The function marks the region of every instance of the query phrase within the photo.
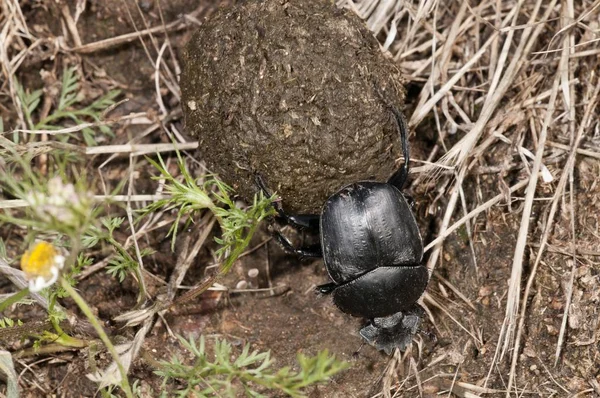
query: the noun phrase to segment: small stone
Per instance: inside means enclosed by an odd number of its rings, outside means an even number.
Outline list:
[[[546,325],[547,332],[552,336],[557,336],[559,333],[558,329],[555,326],[551,325]]]
[[[564,304],[561,298],[555,298],[551,301],[550,305],[550,309],[551,308],[558,311],[563,309],[564,308]]]
[[[536,357],[536,353],[535,352],[531,347],[527,346],[524,350],[523,352],[527,357],[534,358]]]
[[[423,393],[426,394],[431,395],[438,394],[440,390],[441,389],[437,386],[433,384],[425,384],[423,387]]]
[[[484,297],[489,296],[492,294],[493,290],[492,286],[486,285],[487,286],[483,286],[480,288],[478,293],[479,297]]]

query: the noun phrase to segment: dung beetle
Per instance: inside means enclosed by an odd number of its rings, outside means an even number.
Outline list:
[[[409,170],[409,153],[406,124],[402,115],[395,107],[390,106],[401,141],[404,158],[404,163],[386,182],[362,181],[346,185],[326,200],[320,215],[291,215],[286,213],[279,202],[274,204],[278,221],[295,227],[320,233],[320,245],[304,248],[295,248],[288,239],[277,230],[273,231],[274,236],[286,251],[304,257],[323,257],[331,282],[317,287],[318,292],[331,295],[334,303],[340,310],[353,316],[365,318],[366,322],[359,334],[370,344],[389,354],[396,348],[403,350],[412,341],[424,312],[417,302],[425,290],[429,279],[427,268],[421,264],[423,253],[423,242],[409,202],[402,192]],[[270,196],[263,179],[257,176],[256,182],[265,195]]]

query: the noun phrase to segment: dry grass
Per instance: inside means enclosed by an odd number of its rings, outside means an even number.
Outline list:
[[[448,176],[433,168],[430,180],[433,185],[446,186],[447,200],[438,238],[426,246],[433,249],[428,265],[431,271],[437,266],[444,238],[470,219],[498,203],[508,189],[484,203],[468,202],[469,214],[454,223],[459,194],[471,170],[486,162],[482,157],[491,148],[509,143],[508,157],[525,145],[536,155],[534,161],[528,174],[510,190],[510,195],[527,184],[519,231],[513,255],[512,270],[505,304],[506,314],[496,345],[498,350],[488,375],[494,373],[496,364],[508,356],[511,363],[506,390],[507,396],[517,392],[514,388],[530,291],[549,236],[552,232],[557,210],[562,206],[571,221],[572,248],[576,247],[576,206],[573,197],[573,173],[578,152],[586,134],[591,135],[597,126],[599,113],[597,93],[599,81],[598,18],[600,11],[600,1],[509,1],[451,2],[421,1],[402,7],[401,2],[367,1],[352,2],[350,6],[366,19],[371,29],[378,34],[386,49],[401,63],[410,81],[424,85],[410,119],[410,124],[418,135],[424,121],[434,119],[429,125],[437,127],[439,140],[428,159],[455,168],[454,176]],[[521,289],[525,251],[528,246],[539,241],[540,237],[531,235],[532,208],[539,193],[539,172],[545,158],[554,155],[549,138],[569,143],[561,147],[569,156],[555,172],[559,182],[554,188],[551,206],[544,206],[544,231],[525,291]],[[574,250],[561,330],[556,345],[555,366],[563,347],[577,254]],[[462,137],[453,145],[449,145],[451,133]],[[565,198],[566,181],[570,181],[569,196]],[[510,159],[497,159],[497,163],[512,164]]]
[[[374,396],[414,396],[443,391],[459,396],[543,394],[526,380],[530,371],[521,366],[525,346],[537,337],[526,333],[534,301],[540,293],[535,279],[547,264],[552,236],[566,238],[563,247],[552,247],[552,252],[570,252],[569,276],[563,292],[554,293],[564,301],[558,335],[551,341],[554,363],[541,363],[558,394],[600,394],[598,377],[588,377],[586,387],[574,388],[561,368],[561,360],[574,347],[567,334],[574,284],[583,267],[589,267],[595,254],[578,244],[579,219],[587,210],[577,203],[577,165],[583,158],[597,163],[600,158],[599,122],[600,118],[600,0],[450,0],[338,0],[338,5],[350,8],[361,16],[405,72],[408,84],[419,89],[407,115],[416,138],[434,128],[436,140],[423,160],[414,183],[434,194],[427,208],[440,220],[433,240],[427,243],[428,267],[433,274],[444,257],[444,240],[467,226],[473,261],[478,264],[476,242],[481,243],[476,222],[492,212],[509,213],[521,220],[513,227],[514,248],[503,260],[511,258],[508,286],[496,286],[504,315],[502,324],[484,326],[491,342],[484,342],[476,325],[472,301],[476,300],[447,280],[431,279],[441,285],[439,295],[427,294],[428,313],[439,334],[452,340],[450,347],[432,355],[425,366],[393,356],[382,380],[383,392]],[[3,69],[0,84],[0,106],[6,134],[0,137],[0,149],[9,147],[18,153],[36,153],[45,168],[46,154],[56,149],[77,151],[87,158],[102,157],[97,176],[103,182],[120,155],[129,156],[128,168],[121,171],[129,189],[113,200],[124,201],[130,228],[125,247],[132,247],[144,273],[140,240],[150,231],[173,221],[171,216],[160,214],[134,230],[133,214],[138,204],[163,198],[160,184],[154,194],[138,194],[135,181],[145,154],[179,149],[192,150],[198,144],[186,141],[180,130],[179,91],[177,79],[180,69],[170,35],[192,27],[205,12],[205,5],[176,20],[150,27],[142,12],[131,6],[128,21],[138,20],[136,31],[92,42],[82,35],[78,21],[87,3],[79,0],[76,8],[61,7],[62,35],[54,37],[34,30],[18,0],[0,0],[0,63]],[[110,117],[104,114],[102,121],[54,130],[32,130],[19,98],[17,83],[23,79],[24,64],[53,64],[52,73],[57,73],[59,63],[91,68],[86,57],[136,41],[141,43],[153,71],[154,103],[142,112]],[[125,142],[86,148],[78,142],[58,142],[58,136],[104,125],[115,125],[126,137],[130,128],[144,129]],[[180,255],[181,267],[171,281],[160,281],[169,288],[170,301],[213,224],[201,223],[198,240]],[[127,364],[133,361],[158,311],[129,313],[123,320],[143,325],[129,345]],[[492,359],[478,363],[488,365],[487,378],[471,379],[465,357],[470,347],[495,351]],[[51,113],[56,94],[50,82],[45,80],[41,112]],[[104,87],[123,86],[98,72],[89,80],[102,80]],[[23,206],[22,201],[0,200],[0,210]],[[551,184],[539,179],[545,166],[555,179]],[[490,169],[496,182],[486,184],[479,176]],[[458,332],[451,336],[445,321],[458,324]],[[469,317],[452,315],[467,305]],[[400,363],[407,363],[407,375],[400,378]],[[22,139],[17,145],[7,139],[16,134]],[[449,364],[455,367],[453,372],[440,371]],[[96,198],[112,194],[107,187]],[[101,260],[93,270],[97,271],[107,264]],[[164,143],[156,143],[149,138],[158,136]],[[450,301],[449,296],[459,297],[459,303]],[[596,331],[593,344],[598,344]]]

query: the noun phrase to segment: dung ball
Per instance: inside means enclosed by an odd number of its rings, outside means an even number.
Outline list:
[[[364,180],[385,181],[396,169],[395,160],[401,156],[401,144],[388,103],[401,108],[404,102],[403,77],[397,65],[381,51],[377,41],[359,18],[348,11],[336,8],[331,2],[310,0],[251,0],[222,10],[202,25],[185,48],[183,55],[183,72],[181,78],[182,102],[187,132],[199,140],[199,153],[210,171],[217,174],[243,198],[250,202],[258,190],[254,175],[260,175],[270,190],[279,194],[285,210],[291,213],[318,213],[327,198],[348,183]]]

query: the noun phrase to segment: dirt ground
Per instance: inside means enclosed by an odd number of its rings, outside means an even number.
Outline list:
[[[242,257],[221,284],[231,291],[210,291],[157,321],[143,344],[142,355],[134,363],[131,380],[141,380],[142,391],[150,397],[160,390],[161,379],[153,373],[152,360],[167,360],[175,354],[185,357],[183,349],[171,334],[221,336],[238,348],[249,342],[253,349],[270,350],[278,366],[295,366],[297,352],[314,355],[325,348],[352,366],[332,379],[330,383],[306,390],[309,397],[368,397],[505,396],[514,347],[499,351],[499,337],[504,322],[508,287],[526,193],[521,189],[475,217],[468,231],[464,225],[446,239],[423,301],[428,313],[409,351],[390,357],[361,342],[357,332],[361,322],[338,311],[328,298],[315,294],[314,287],[328,280],[322,261],[301,260],[283,253],[264,228],[253,238],[254,251]],[[526,397],[600,397],[600,225],[600,163],[597,156],[578,156],[575,163],[573,189],[576,218],[572,221],[568,184],[528,297],[520,348],[511,394]],[[114,111],[120,115],[136,112],[158,113],[153,67],[148,60],[146,50],[138,39],[99,50],[60,53],[60,63],[80,63],[96,91],[118,87],[129,100]],[[213,12],[216,4],[191,0],[163,2],[161,11],[153,1],[139,1],[145,23],[131,1],[89,2],[76,27],[84,44],[132,32],[128,9],[137,27],[160,25],[161,16],[167,24],[197,9],[196,20]],[[21,358],[17,364],[23,396],[98,396],[97,386],[82,376],[89,372],[89,353],[84,350]],[[464,196],[470,211],[530,175],[512,144],[497,141],[463,182]],[[94,272],[76,286],[115,338],[133,336],[136,328],[124,328],[112,319],[135,306],[136,292],[131,276],[121,283],[102,272]],[[550,146],[543,159],[556,180],[537,185],[523,265],[520,298],[531,274],[547,220],[550,203],[569,152]],[[426,245],[437,236],[450,194],[451,176],[434,181],[414,173],[409,193],[416,199],[415,213]],[[194,230],[180,234],[175,254],[169,250],[168,225],[149,233],[142,244],[157,251],[146,259],[150,297],[155,298],[163,291],[160,281],[168,280],[185,240],[195,241]],[[21,4],[25,18],[39,37],[54,38],[67,34],[60,7],[70,2],[34,1]],[[426,160],[439,139],[433,116],[420,123],[410,138],[414,160]],[[18,73],[28,87],[41,88],[40,68],[57,67],[49,43],[49,52],[27,60]],[[182,284],[190,287],[206,276],[206,265],[213,263],[214,242],[203,246]],[[109,191],[128,177],[129,160],[125,157],[114,160],[102,170]],[[193,32],[193,23],[169,31],[170,52],[178,54]],[[153,170],[145,164],[136,169],[135,193],[153,193],[157,184],[149,178]],[[130,125],[118,128],[111,144],[125,143],[141,134],[145,127]],[[414,112],[424,82],[416,79],[408,84],[406,114]],[[165,105],[173,115],[169,120],[186,137],[176,98],[165,91]],[[44,319],[43,311],[20,306],[5,315],[27,321]],[[10,253],[18,253],[18,233],[5,224],[0,231]],[[589,152],[600,153],[597,121],[584,145]],[[170,142],[168,137],[158,129],[142,139],[149,143]],[[569,315],[558,362],[555,357],[565,309]],[[549,130],[549,141],[569,144],[563,130]],[[104,155],[89,158],[92,172],[108,158]],[[5,101],[1,99],[5,125],[10,127],[11,115]],[[0,283],[2,293],[13,291],[8,281]],[[451,223],[465,215],[459,204]],[[310,238],[286,230],[298,242]],[[448,136],[449,147],[461,137]],[[571,243],[576,242],[575,264]],[[99,366],[110,357],[99,357]],[[573,293],[567,307],[567,291]],[[123,240],[130,233],[122,228]],[[100,250],[95,260],[104,258]]]

